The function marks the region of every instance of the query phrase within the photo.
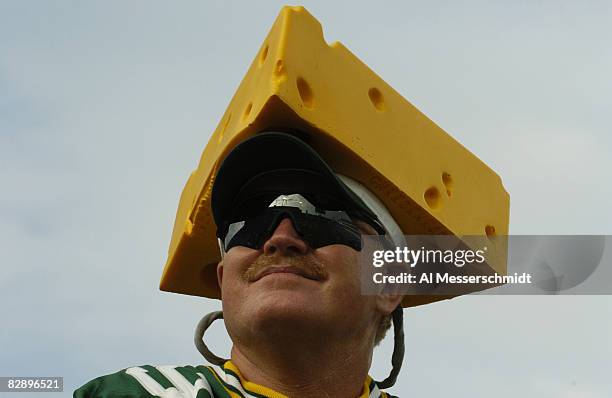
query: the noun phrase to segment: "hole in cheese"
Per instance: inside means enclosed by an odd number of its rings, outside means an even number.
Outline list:
[[[426,190],[424,194],[424,198],[428,206],[433,209],[437,209],[440,205],[440,195],[439,190],[435,187],[431,187]]]
[[[368,90],[368,95],[372,104],[378,111],[382,112],[386,110],[386,108],[383,96],[381,92],[376,88],[370,88],[369,92]]]
[[[312,108],[314,104],[314,98],[313,93],[308,83],[302,77],[298,77],[296,82],[300,98],[303,104],[308,108]]]

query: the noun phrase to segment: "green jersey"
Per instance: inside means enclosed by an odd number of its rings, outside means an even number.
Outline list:
[[[125,369],[115,373],[97,378],[89,382],[75,391],[72,398],[150,398],[155,397],[170,398],[287,398],[286,396],[263,386],[245,380],[232,362],[228,361],[223,367],[211,366],[153,366],[147,365]],[[380,391],[372,378],[368,376],[365,380],[360,398],[391,398],[388,394]]]

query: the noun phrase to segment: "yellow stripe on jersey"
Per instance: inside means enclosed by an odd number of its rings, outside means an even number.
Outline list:
[[[261,395],[270,398],[289,398],[285,395],[271,389],[267,387],[245,380],[239,370],[231,361],[227,361],[224,365],[225,369],[230,371],[237,375],[240,383],[244,388],[247,392],[251,392],[257,395]]]
[[[243,377],[240,371],[231,361],[227,361],[222,368],[209,366],[208,368],[216,377],[227,392],[233,398],[237,397],[256,398],[288,398],[287,396],[269,388],[247,380]],[[363,384],[362,392],[359,398],[388,398],[387,393],[381,393],[375,385],[371,377],[367,376]],[[239,391],[241,386],[246,394],[245,396]],[[370,393],[377,391],[372,397]],[[371,391],[369,386],[374,386]]]
[[[225,378],[218,374],[217,371],[210,366],[206,366],[218,381],[220,386],[222,386],[226,393],[232,398],[244,398],[244,396],[240,393],[233,390],[228,387],[226,381],[225,383]]]

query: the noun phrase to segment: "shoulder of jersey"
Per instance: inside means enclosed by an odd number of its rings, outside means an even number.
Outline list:
[[[96,378],[74,391],[73,398],[152,398],[156,397],[167,398],[232,398],[236,397],[247,398],[267,398],[257,391],[251,391],[244,388],[240,381],[239,376],[229,369],[215,366],[160,366],[142,365],[142,366],[127,368],[115,373]],[[370,389],[370,398],[396,398],[379,390],[372,385]]]
[[[76,390],[73,395],[74,398],[147,398],[153,397],[172,398],[200,398],[231,397],[226,391],[218,374],[211,367],[203,366],[160,366],[142,365],[142,366],[127,368],[112,374],[102,376],[92,380]]]

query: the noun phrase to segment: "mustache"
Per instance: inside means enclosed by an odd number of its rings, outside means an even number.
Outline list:
[[[278,266],[289,266],[297,269],[307,277],[310,279],[319,280],[324,280],[328,278],[328,273],[323,263],[319,260],[312,256],[291,256],[275,255],[271,256],[265,255],[260,255],[247,269],[243,275],[243,280],[246,282],[252,282],[256,280],[258,276],[267,268]]]

